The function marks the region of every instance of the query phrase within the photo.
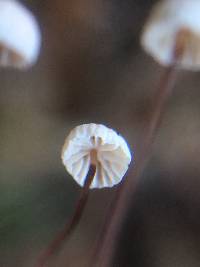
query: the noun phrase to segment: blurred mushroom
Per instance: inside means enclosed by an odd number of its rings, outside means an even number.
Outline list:
[[[195,71],[200,69],[200,1],[196,0],[164,0],[157,3],[154,7],[144,28],[141,40],[141,44],[145,51],[151,55],[156,61],[165,66],[168,66],[173,63],[174,50],[181,49],[181,55],[178,61],[179,67],[181,68]]]
[[[163,117],[164,109],[166,103],[173,90],[177,72],[179,68],[191,70],[200,70],[200,0],[163,0],[155,5],[145,26],[141,39],[141,43],[144,50],[154,58],[157,62],[166,67],[158,85],[154,96],[152,100],[152,106],[149,113],[149,117],[146,122],[142,136],[140,151],[137,151],[137,157],[135,167],[131,179],[128,179],[124,186],[120,188],[119,193],[113,201],[113,204],[108,213],[106,222],[103,229],[106,229],[99,239],[97,248],[94,254],[95,258],[92,267],[97,265],[106,267],[111,266],[112,262],[113,253],[115,249],[115,240],[119,240],[120,227],[127,213],[135,191],[135,186],[140,174],[143,170],[150,155],[150,151]],[[134,178],[134,184],[131,182]]]
[[[0,66],[9,67],[13,67],[23,69],[27,68],[35,63],[37,59],[39,53],[41,42],[41,36],[38,24],[35,18],[30,11],[17,1],[15,0],[0,0]]]

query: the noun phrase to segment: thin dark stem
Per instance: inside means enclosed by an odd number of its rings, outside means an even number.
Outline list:
[[[66,224],[64,228],[50,244],[46,250],[40,257],[38,262],[37,267],[45,267],[45,265],[54,254],[59,250],[62,245],[64,241],[68,240],[78,224],[81,218],[86,204],[88,199],[89,193],[89,189],[94,177],[96,170],[96,166],[92,165],[91,164],[87,175],[87,176],[85,180],[84,186],[82,190],[75,209],[74,213],[70,221]]]
[[[177,64],[183,53],[184,48],[178,41],[175,46],[173,56],[172,65],[166,68],[160,81],[154,97],[153,98],[152,108],[149,119],[147,120],[147,124],[144,128],[144,132],[142,138],[140,150],[136,151],[137,158],[135,160],[135,164],[133,169],[130,173],[130,177],[127,178],[125,182],[121,185],[116,193],[115,198],[110,208],[104,225],[94,253],[93,258],[91,262],[91,267],[110,267],[111,265],[114,252],[118,237],[121,229],[121,225],[130,206],[131,201],[134,193],[136,189],[139,177],[144,168],[147,161],[150,155],[151,147],[154,141],[155,137],[160,125],[166,102],[171,94],[174,87],[175,82],[177,74]]]

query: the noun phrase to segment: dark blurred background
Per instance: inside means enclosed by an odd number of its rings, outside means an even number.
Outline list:
[[[60,156],[65,137],[74,126],[90,122],[102,123],[120,132],[128,141],[133,152],[143,127],[149,109],[151,97],[163,69],[143,52],[139,42],[141,31],[148,13],[155,0],[115,0],[110,1],[100,0],[58,0],[54,1],[24,0],[24,4],[31,9],[38,18],[43,36],[41,54],[36,66],[25,72],[0,69],[0,198],[0,267],[32,267],[39,254],[65,223],[72,213],[80,188],[67,173],[61,162]],[[200,267],[200,102],[200,73],[185,72],[180,74],[175,90],[167,106],[162,125],[153,148],[151,160],[141,178],[134,195],[132,207],[122,228],[120,240],[112,267]],[[116,190],[116,187],[112,189],[92,190],[84,216],[76,232],[50,267],[87,267],[94,245],[102,226],[107,209]]]

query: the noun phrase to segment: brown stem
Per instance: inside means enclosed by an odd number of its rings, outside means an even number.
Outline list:
[[[76,208],[72,217],[70,221],[66,224],[64,228],[50,244],[46,250],[40,257],[38,261],[37,267],[44,267],[45,265],[49,260],[59,249],[63,243],[64,241],[68,240],[72,233],[75,229],[79,222],[83,213],[85,205],[86,205],[89,194],[89,189],[94,177],[96,170],[96,166],[92,165],[91,164],[87,175],[87,176],[85,180],[84,186],[77,202]]]
[[[173,88],[175,83],[177,71],[177,65],[183,54],[184,50],[184,43],[182,43],[182,32],[177,34],[177,38],[172,57],[172,65],[166,68],[157,88],[156,93],[153,99],[151,115],[144,130],[144,134],[142,138],[141,146],[140,151],[136,152],[137,157],[135,160],[135,165],[131,174],[126,180],[119,188],[116,194],[111,207],[110,208],[101,234],[96,247],[91,264],[91,267],[110,267],[111,265],[116,243],[118,238],[122,223],[128,210],[131,201],[137,185],[139,176],[144,168],[150,153],[149,153],[157,132],[159,128],[163,113],[166,102],[171,94]]]

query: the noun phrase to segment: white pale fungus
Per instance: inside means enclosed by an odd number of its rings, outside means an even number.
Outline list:
[[[103,125],[91,123],[92,124],[84,124],[77,127],[72,130],[67,138],[63,147],[62,154],[62,160],[67,170],[74,178],[79,185],[83,186],[90,166],[92,164],[96,166],[96,172],[92,182],[90,188],[96,188],[111,187],[120,182],[125,174],[131,161],[131,154],[129,150],[128,146],[125,140],[113,130]]]
[[[30,11],[17,1],[13,0],[0,0],[0,66],[22,68],[26,68],[34,64],[37,59],[39,53],[41,42],[41,36],[38,24],[35,18]]]
[[[142,33],[141,43],[145,51],[150,54],[153,58],[161,64],[167,66],[172,64],[173,52],[177,42],[182,42],[184,49],[182,56],[179,61],[179,67],[184,69],[193,70],[200,70],[200,0],[164,0],[157,3],[154,7],[144,28],[143,35]]]

